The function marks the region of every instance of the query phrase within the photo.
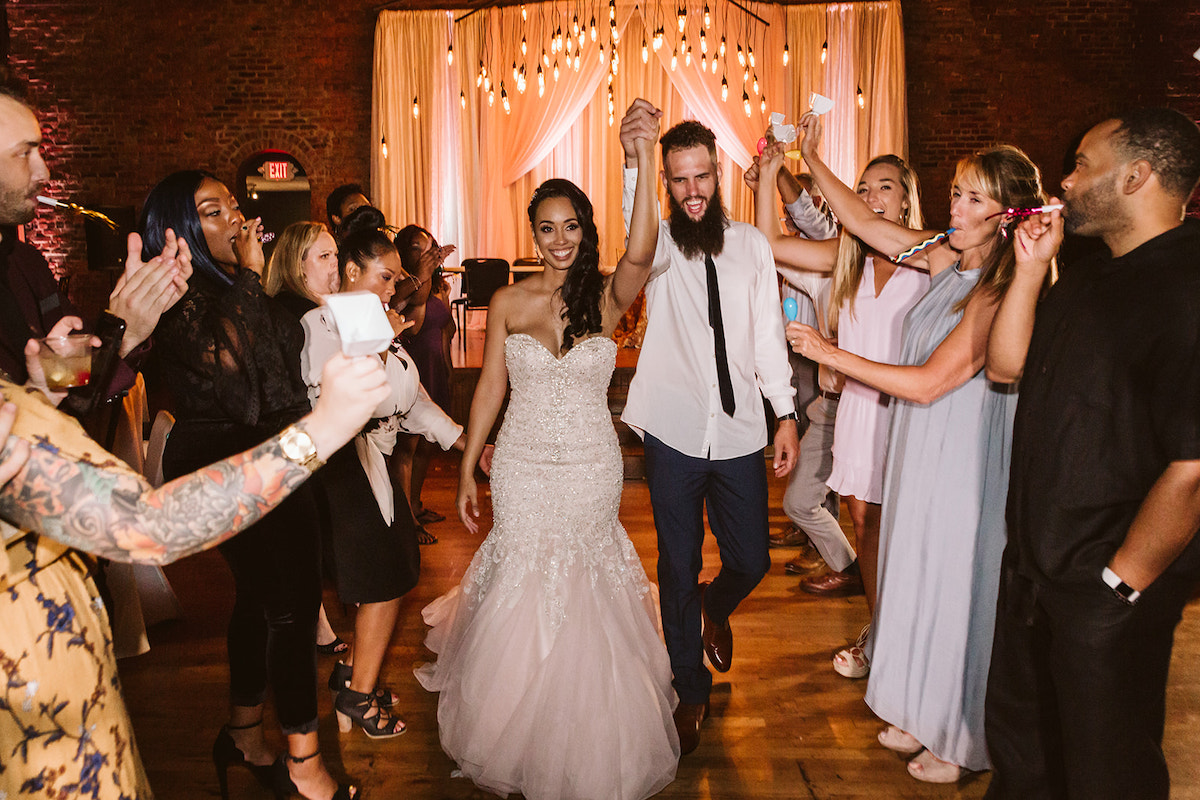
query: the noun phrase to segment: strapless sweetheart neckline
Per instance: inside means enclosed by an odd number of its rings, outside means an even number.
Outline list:
[[[522,337],[529,339],[534,343],[552,359],[561,362],[571,354],[587,343],[594,341],[609,342],[615,346],[616,342],[612,338],[601,336],[592,336],[579,341],[569,350],[561,355],[557,356],[546,347],[542,342],[532,335],[524,332],[508,334],[507,338]]]

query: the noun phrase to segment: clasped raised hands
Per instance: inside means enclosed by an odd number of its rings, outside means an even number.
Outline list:
[[[638,98],[631,105],[622,119],[619,136],[626,158],[626,166],[631,167],[636,165],[639,153],[651,156],[659,135],[662,112],[646,100]]]

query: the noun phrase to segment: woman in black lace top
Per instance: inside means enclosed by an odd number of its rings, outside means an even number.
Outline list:
[[[260,281],[264,263],[258,219],[246,221],[228,189],[211,175],[197,170],[170,174],[149,193],[140,224],[147,257],[162,248],[166,228],[171,228],[192,247],[193,275],[188,292],[161,320],[156,330],[156,347],[178,416],[164,453],[164,475],[169,479],[236,452],[275,433],[304,415],[310,408],[299,365],[304,336],[296,316],[264,293]],[[229,724],[222,729],[213,751],[224,796],[224,769],[230,764],[245,764],[265,784],[278,777],[281,788],[315,800],[353,797],[353,787],[337,787],[318,756],[315,641],[321,587],[317,509],[307,485],[241,536],[220,546],[235,579],[236,599],[228,633],[231,688]],[[289,753],[278,766],[262,735],[262,703],[270,684]]]

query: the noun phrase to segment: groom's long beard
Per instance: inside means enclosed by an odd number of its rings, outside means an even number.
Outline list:
[[[671,235],[681,252],[689,259],[699,258],[704,255],[718,256],[723,250],[725,228],[727,223],[718,184],[715,188],[713,196],[708,201],[704,215],[697,221],[693,221],[672,195],[668,194],[670,215],[669,224]]]

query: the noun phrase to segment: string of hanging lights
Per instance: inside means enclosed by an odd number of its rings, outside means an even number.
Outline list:
[[[519,52],[503,54],[493,41],[505,41],[504,36],[491,37],[490,22],[485,22],[484,45],[475,74],[475,86],[491,108],[498,97],[506,115],[512,111],[508,86],[523,96],[535,81],[538,98],[544,98],[549,83],[562,79],[564,68],[578,72],[588,49],[594,47],[599,63],[607,65],[607,100],[610,126],[616,121],[612,83],[620,68],[619,44],[621,35],[617,20],[616,0],[550,0],[540,3],[522,3],[518,11],[520,32]],[[768,107],[757,73],[756,39],[762,45],[768,23],[737,0],[656,0],[648,5],[640,1],[634,8],[641,16],[643,32],[639,50],[643,63],[648,63],[651,52],[659,54],[667,39],[663,23],[667,13],[673,13],[677,34],[671,46],[668,68],[674,70],[698,60],[701,73],[721,74],[720,91],[722,102],[729,102],[729,54],[732,50],[742,80],[742,109],[749,117],[755,104],[763,114]],[[792,56],[785,42],[776,63],[787,67]],[[453,30],[446,52],[447,66],[455,65]],[[722,30],[713,32],[714,8],[722,15]],[[827,38],[821,49],[820,62],[825,65],[829,48]],[[420,116],[419,97],[412,98],[412,116]],[[710,54],[709,37],[720,32],[719,40]],[[856,97],[859,108],[865,107],[865,97],[860,87]],[[454,20],[455,25],[488,5],[473,10]],[[507,71],[488,68],[494,62],[510,65]],[[466,91],[462,90],[459,97],[461,107],[467,108]],[[536,12],[537,24],[530,24],[530,10]],[[731,7],[737,24],[729,26]],[[596,23],[607,15],[608,26]],[[502,27],[506,15],[496,17]],[[498,87],[493,74],[500,75]],[[511,72],[511,84],[504,73]]]

